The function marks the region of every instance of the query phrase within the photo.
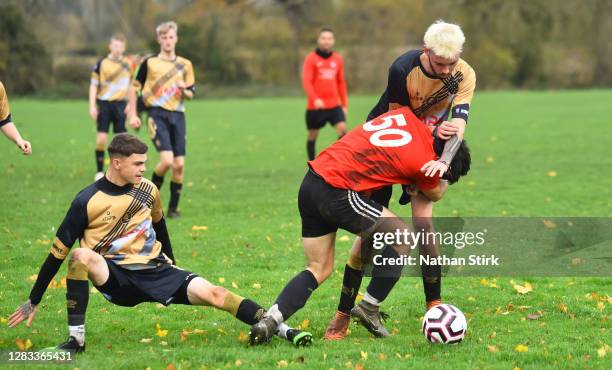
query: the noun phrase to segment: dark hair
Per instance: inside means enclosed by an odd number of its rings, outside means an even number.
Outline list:
[[[458,150],[450,164],[448,171],[442,176],[442,179],[448,180],[451,185],[459,181],[460,177],[464,176],[470,171],[471,159],[470,150],[465,140],[463,140]],[[439,157],[443,152],[446,141],[436,138],[434,140],[434,150]]]
[[[143,154],[147,153],[148,147],[142,140],[132,134],[124,133],[116,134],[108,147],[108,152],[110,157],[115,157],[119,156],[128,157],[134,154]]]
[[[320,35],[324,32],[329,32],[333,34],[335,34],[333,30],[334,29],[332,29],[328,27],[324,27],[319,30],[319,35]]]

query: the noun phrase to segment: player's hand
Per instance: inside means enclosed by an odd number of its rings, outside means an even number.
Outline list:
[[[446,163],[438,161],[431,160],[424,165],[423,166],[420,171],[425,174],[426,177],[435,177],[437,173],[440,177],[448,170],[448,166]]]
[[[26,326],[30,327],[33,321],[38,309],[38,305],[33,305],[29,299],[18,307],[14,313],[10,316],[8,322],[8,326],[12,328],[14,327],[26,319],[27,319]]]
[[[447,121],[443,121],[438,127],[437,132],[438,139],[439,138],[443,140],[447,140],[451,137],[456,134],[460,131],[460,126],[456,123],[451,122]]]
[[[135,129],[139,128],[141,125],[141,121],[137,114],[130,117],[130,125]]]
[[[324,107],[324,103],[322,99],[319,98],[314,100],[314,105],[316,109],[323,109]]]
[[[177,80],[176,86],[179,90],[181,94],[183,94],[186,87],[186,85],[184,81],[183,80],[179,80],[178,82]]]
[[[132,111],[130,105],[128,104],[126,104],[126,106],[124,110],[124,114],[127,116],[129,116],[130,112]]]
[[[98,112],[97,107],[95,106],[90,106],[89,109],[89,114],[92,119],[95,122],[97,120]]]
[[[16,144],[22,151],[24,155],[30,155],[32,152],[32,148],[30,142],[26,141],[27,140],[20,139]]]
[[[345,120],[348,116],[348,109],[347,107],[343,107],[342,109],[345,116]]]

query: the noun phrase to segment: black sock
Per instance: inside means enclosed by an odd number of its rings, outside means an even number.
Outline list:
[[[441,266],[437,265],[423,265],[422,268],[423,284],[425,296],[427,302],[441,299]]]
[[[96,162],[97,172],[103,172],[104,160],[104,151],[102,150],[95,150],[95,156]]]
[[[157,175],[157,173],[153,172],[152,180],[151,181],[156,185],[158,189],[162,189],[161,188],[163,184],[164,178],[165,177]]]
[[[352,268],[347,264],[344,271],[343,284],[340,296],[340,299],[338,307],[338,311],[348,314],[355,304],[356,297],[357,297],[362,280],[363,276],[363,272]]]
[[[384,301],[387,297],[401,276],[403,265],[385,265],[387,266],[374,265],[372,272],[372,278],[367,288],[367,292],[373,297],[377,299],[380,302]],[[393,247],[389,246],[385,248],[382,254],[383,258],[396,258],[400,256]]]
[[[258,304],[254,302],[249,299],[245,299],[241,302],[236,314],[236,318],[245,323],[249,325],[253,325],[260,321],[266,311]]]
[[[314,275],[308,270],[304,270],[298,274],[290,281],[287,284],[277,298],[275,302],[278,306],[279,311],[282,313],[284,321],[288,320],[294,313],[303,307],[314,290],[318,287],[318,283]]]
[[[314,160],[315,156],[315,140],[308,140],[307,143],[307,151],[309,160]]]
[[[170,199],[168,209],[171,210],[176,210],[178,206],[180,196],[182,187],[182,183],[178,183],[173,181],[171,181],[170,186]]]
[[[68,325],[72,326],[83,325],[85,324],[85,315],[88,303],[89,295],[89,285],[87,280],[79,280],[67,279],[66,282],[67,291],[66,295],[67,301]]]

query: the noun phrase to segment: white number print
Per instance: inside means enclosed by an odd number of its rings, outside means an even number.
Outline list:
[[[370,132],[374,132],[369,139],[372,144],[379,147],[397,147],[405,145],[411,142],[412,138],[409,132],[396,128],[390,128],[394,123],[399,127],[407,125],[405,118],[401,113],[397,115],[387,116],[382,118],[382,122],[377,124],[373,120],[368,122],[363,125],[363,130]],[[383,139],[383,136],[389,136],[393,135],[394,138],[390,139]]]

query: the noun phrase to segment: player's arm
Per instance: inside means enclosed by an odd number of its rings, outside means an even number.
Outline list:
[[[437,184],[432,187],[430,187],[429,183],[424,183],[417,185],[417,187],[421,193],[427,197],[427,198],[433,202],[437,202],[443,197],[445,193],[448,188],[448,181],[441,179],[437,180]]]
[[[145,59],[140,65],[137,70],[136,75],[129,87],[128,92],[128,119],[132,127],[136,128],[140,127],[141,123],[137,113],[137,96],[138,92],[142,89],[146,81],[147,77],[148,63],[148,59]]]
[[[387,94],[389,103],[388,109],[389,111],[405,107],[409,107],[410,105],[407,89],[407,74],[403,67],[398,63],[393,63],[389,69],[388,74]]]
[[[309,100],[313,101],[317,109],[322,109],[324,104],[322,100],[318,96],[314,88],[313,82],[315,74],[315,70],[316,66],[314,61],[311,57],[306,57],[302,70],[302,85],[304,90],[307,95]]]
[[[22,138],[19,132],[16,127],[12,121],[8,99],[8,97],[4,88],[3,84],[0,83],[0,130],[7,138],[15,143],[22,151],[25,155],[29,155],[32,151],[30,143]]]
[[[94,67],[91,74],[89,92],[89,113],[91,118],[95,121],[97,120],[98,113],[96,101],[98,92],[100,68],[101,61],[98,61]]]
[[[182,96],[188,100],[193,99],[195,91],[195,78],[192,63],[188,62],[185,68],[184,79],[179,82],[179,87],[181,90]]]
[[[57,233],[49,254],[43,263],[40,269],[35,283],[30,293],[29,297],[10,317],[8,323],[9,327],[14,327],[24,320],[28,319],[26,326],[30,326],[35,316],[39,304],[49,284],[56,274],[68,254],[70,249],[76,240],[82,237],[88,221],[86,205],[78,198],[73,201]]]
[[[343,60],[338,71],[337,78],[338,89],[340,97],[341,104],[345,114],[349,113],[348,112],[348,102],[346,82],[344,76],[344,67]]]
[[[163,207],[161,201],[161,197],[158,189],[155,187],[153,197],[154,195],[154,201],[152,210],[151,214],[152,218],[153,228],[156,234],[156,239],[160,242],[162,247],[161,252],[165,254],[169,258],[172,260],[172,264],[176,264],[175,258],[173,252],[170,239],[163,214]]]

